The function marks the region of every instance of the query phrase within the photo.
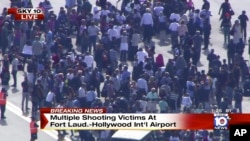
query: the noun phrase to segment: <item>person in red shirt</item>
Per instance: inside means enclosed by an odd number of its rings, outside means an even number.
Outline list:
[[[38,136],[37,138],[38,128],[39,127],[38,124],[36,122],[36,121],[35,117],[31,117],[30,128],[31,137],[30,141],[34,141],[37,140]]]
[[[6,101],[8,95],[6,89],[4,88],[3,87],[0,93],[0,105],[1,115],[1,119],[5,119],[6,118],[4,114],[5,114],[6,107],[6,103],[7,99]]]

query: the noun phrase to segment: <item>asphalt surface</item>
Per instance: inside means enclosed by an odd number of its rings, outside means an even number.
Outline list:
[[[23,80],[23,73],[18,71],[18,84],[16,89],[9,87],[8,92],[9,94],[6,114],[7,120],[0,120],[0,141],[28,141],[30,138],[29,127],[30,115],[23,115],[20,109],[21,105],[21,86],[20,84]],[[226,54],[226,50],[223,45],[223,36],[220,31],[219,27],[220,25],[218,12],[220,5],[223,0],[220,1],[216,0],[210,0],[211,10],[213,15],[211,18],[212,27],[211,42],[209,49],[215,49],[215,53],[220,55],[222,59],[227,58]],[[250,8],[249,10],[250,0],[229,0],[234,10],[235,14],[234,19],[240,14],[242,10],[246,10],[250,18]],[[163,54],[165,62],[166,63],[169,58],[172,58],[171,49],[168,43],[160,44],[157,39],[152,39],[155,43],[156,47],[156,55],[159,53]],[[43,131],[39,130],[38,141],[57,141],[57,133],[54,131]],[[201,62],[199,66],[199,70],[207,70],[208,63],[206,59],[208,51],[202,51]],[[50,0],[56,14],[58,13],[60,7],[65,6],[65,1],[61,0]],[[244,97],[243,104],[243,113],[250,113],[250,98]],[[5,7],[10,6],[9,1],[5,0],[1,0],[0,5],[0,11]],[[201,8],[202,2],[201,0],[193,0],[197,8]],[[244,57],[248,59],[249,58],[248,51],[248,46],[245,47]],[[32,0],[34,6],[38,6],[39,0]],[[64,140],[73,141],[78,139],[71,139],[68,137]],[[115,0],[110,0],[114,5],[116,2]],[[96,1],[90,0],[92,4]],[[31,108],[31,103],[29,103],[29,107]],[[10,83],[12,85],[12,79]],[[248,29],[249,34],[249,28]]]

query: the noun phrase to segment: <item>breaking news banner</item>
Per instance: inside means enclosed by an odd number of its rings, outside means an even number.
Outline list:
[[[38,8],[9,8],[7,12],[9,14],[10,14],[14,15],[14,19],[17,20],[31,21],[34,20],[44,20],[44,14],[42,9]]]
[[[229,125],[235,125],[239,124],[243,122],[246,124],[250,125],[250,114],[220,114],[222,115],[214,114],[138,114],[118,113],[116,114],[106,113],[106,109],[98,108],[43,108],[40,110],[41,122],[41,129],[54,130],[70,129],[79,130],[126,130],[130,129],[137,130],[183,130],[190,129],[188,130],[207,129],[212,129],[227,130]]]

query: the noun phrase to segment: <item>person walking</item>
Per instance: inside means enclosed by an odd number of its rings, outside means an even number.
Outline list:
[[[183,105],[183,112],[187,112],[188,109],[191,108],[192,104],[192,102],[191,98],[188,93],[185,93],[182,98],[181,104]]]
[[[169,25],[169,29],[171,33],[171,42],[173,50],[177,45],[178,47],[178,29],[180,25],[179,24],[176,20],[172,20],[174,21]]]
[[[133,31],[131,39],[131,44],[130,49],[131,47],[131,52],[129,54],[128,58],[132,61],[134,61],[136,54],[138,51],[138,46],[141,40],[139,32],[136,30],[134,31]]]
[[[94,22],[91,22],[91,23],[88,27],[87,29],[89,37],[89,46],[88,51],[91,52],[92,50],[92,45],[95,51],[96,49],[96,43],[98,35],[100,31],[100,29],[97,25],[96,26]]]
[[[201,9],[203,9],[201,10],[208,8],[206,9],[210,9],[210,2],[207,0],[203,0],[203,4]]]
[[[22,111],[27,110],[25,111],[29,110],[28,106],[29,96],[30,96],[29,91],[29,84],[27,76],[25,76],[24,80],[21,84],[22,88],[22,103],[21,107]],[[24,110],[24,105],[25,107],[25,108]],[[24,104],[25,102],[25,105]]]
[[[231,12],[229,11],[233,10],[231,8],[231,4],[230,6],[229,0],[225,0],[221,5],[219,10],[219,14],[218,12],[219,16],[221,13],[220,20],[224,19],[224,18],[226,15],[226,13],[229,13],[230,19],[232,15],[230,14]],[[222,23],[221,26],[222,28]]]
[[[160,113],[168,113],[168,107],[169,109],[166,97],[163,98],[160,98],[160,101],[158,103],[160,109]]]
[[[1,119],[6,119],[5,114],[6,106],[7,96],[8,96],[7,92],[5,88],[2,88],[1,92],[0,93],[0,104],[1,110],[0,108],[1,112]]]
[[[94,102],[97,96],[96,92],[93,90],[95,90],[93,86],[90,86],[90,88],[88,92],[86,94],[86,107],[91,107],[91,105],[93,102],[93,100]]]
[[[15,89],[17,85],[17,74],[18,68],[19,60],[18,60],[16,55],[14,55],[14,57],[11,63],[12,65],[12,73],[11,71],[13,78],[14,84],[12,85]]]
[[[209,20],[210,19],[206,18],[203,24],[203,34],[204,38],[203,36],[204,40],[204,46],[203,50],[207,50],[210,42],[211,27],[211,23],[210,25]]]
[[[38,127],[39,127],[37,123],[36,124],[36,120],[35,117],[31,117],[30,128],[31,137],[30,141],[34,141],[38,139],[37,132],[38,134]]]
[[[238,44],[240,40],[241,37],[242,39],[241,27],[239,19],[238,21],[237,19],[232,27],[231,31],[230,29],[230,33],[233,37],[233,40],[234,44]]]
[[[36,36],[35,39],[36,40],[32,42],[32,52],[34,56],[39,58],[41,54],[43,49],[43,45],[40,41],[40,37],[38,36]]]
[[[49,108],[52,107],[53,107],[53,105],[55,102],[55,94],[53,89],[51,89],[48,93],[45,100],[45,106]]]
[[[196,33],[192,38],[193,42],[194,54],[196,56],[196,60],[192,62],[195,64],[196,66],[198,62],[200,62],[201,51],[203,40],[203,38],[200,32],[201,31],[196,31]]]
[[[148,99],[148,104],[147,102],[148,106],[147,104],[148,108],[148,112],[150,113],[154,113],[157,112],[156,105],[158,104],[157,100],[158,102],[159,98],[155,88],[151,88],[151,91],[147,94],[146,98]]]
[[[242,113],[242,104],[243,96],[242,91],[238,88],[236,88],[234,92],[234,96],[235,104],[234,108],[239,110],[239,113]]]
[[[141,19],[141,26],[143,26],[143,41],[149,43],[151,40],[152,35],[152,31],[154,23],[152,14],[151,13],[149,8],[147,8],[145,13],[143,15]]]
[[[225,13],[225,17],[222,19],[222,23],[224,38],[224,43],[225,45],[229,43],[230,38],[230,34],[228,33],[230,33],[230,29],[232,25],[231,22],[231,18],[229,13]]]
[[[247,23],[249,20],[248,16],[246,15],[246,11],[244,10],[243,9],[242,13],[238,18],[240,22],[241,27],[241,31],[243,34],[243,38],[246,43],[247,33]]]
[[[125,31],[123,31],[121,36],[120,51],[120,61],[122,62],[126,62],[127,60],[128,46],[128,39],[127,32]]]

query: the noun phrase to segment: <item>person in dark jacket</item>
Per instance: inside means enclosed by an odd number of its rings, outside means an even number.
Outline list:
[[[204,9],[208,9],[209,11],[210,7],[210,4],[208,0],[203,0],[203,4],[201,9],[203,10]]]
[[[193,53],[196,57],[196,64],[194,65],[198,65],[197,64],[200,60],[201,51],[202,41],[203,43],[203,38],[198,30],[195,35],[194,35],[192,39],[193,39],[193,45],[194,51],[193,49],[194,52]]]
[[[243,38],[246,43],[247,33],[247,23],[249,20],[248,15],[247,17],[246,12],[247,11],[243,10],[242,13],[238,18],[240,21],[241,27],[241,31],[243,34]]]
[[[226,97],[224,97],[222,102],[221,103],[220,107],[222,111],[222,113],[226,113],[226,111],[229,107],[229,105],[228,98]]]
[[[211,31],[211,23],[210,25],[209,20],[210,19],[206,18],[203,24],[203,28],[204,42],[204,48],[202,49],[207,50],[209,45],[210,41],[209,42]]]
[[[236,53],[237,53],[241,56],[242,56],[244,51],[245,45],[245,44],[242,38],[241,37],[238,44],[237,42],[236,49]]]
[[[233,64],[233,59],[234,61],[233,57],[234,59],[234,55],[236,51],[235,50],[236,45],[234,44],[233,39],[231,39],[228,44],[227,48],[229,48],[227,50],[228,64]]]
[[[8,86],[9,84],[10,77],[10,73],[8,69],[4,68],[3,69],[1,75],[2,86],[3,85]]]
[[[214,49],[211,49],[211,52],[208,54],[207,59],[209,62],[209,68],[212,68],[212,64],[211,66],[213,60],[217,57],[214,53]]]
[[[223,27],[224,41],[225,46],[228,42],[229,44],[230,38],[230,29],[232,25],[231,22],[231,18],[229,13],[225,13],[225,15],[223,19],[222,20],[221,26]]]
[[[235,109],[239,109],[239,113],[242,113],[242,104],[243,96],[242,91],[238,88],[236,88],[234,92],[235,106],[234,105]]]
[[[21,84],[22,88],[22,104],[21,108],[24,113],[25,109],[26,111],[30,109],[28,107],[29,95],[30,97],[29,90],[29,85],[27,76],[25,76],[24,80]]]

